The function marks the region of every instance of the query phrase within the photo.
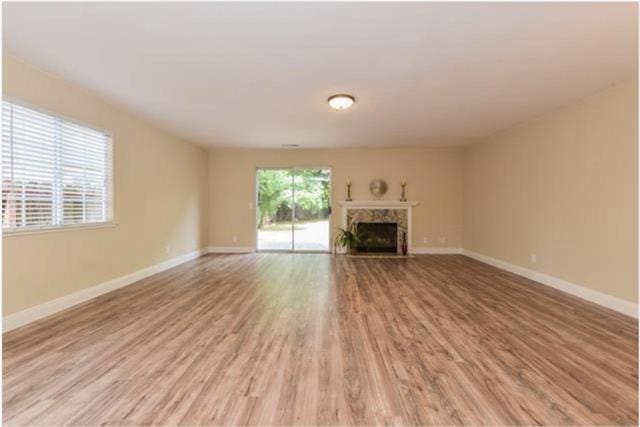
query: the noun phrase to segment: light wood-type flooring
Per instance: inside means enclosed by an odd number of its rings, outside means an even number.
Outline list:
[[[404,259],[361,259],[323,254],[260,254],[205,256],[4,335],[3,402],[5,424],[42,425],[598,425],[638,425],[637,321],[536,283],[459,255],[430,255]]]

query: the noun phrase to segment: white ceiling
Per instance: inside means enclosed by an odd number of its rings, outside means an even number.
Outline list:
[[[488,134],[637,74],[637,4],[631,3],[216,3],[4,3],[3,8],[3,43],[7,51],[94,90],[194,142],[216,146],[276,147],[296,143],[304,147],[353,146],[434,146],[460,143]],[[343,92],[352,93],[358,99],[352,109],[340,112],[331,110],[326,103],[327,96]]]

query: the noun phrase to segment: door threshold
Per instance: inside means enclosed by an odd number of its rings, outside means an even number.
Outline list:
[[[277,253],[284,254],[282,253],[299,254],[331,254],[331,251],[311,250],[288,250],[268,249],[264,249],[262,250],[257,250],[254,252],[259,253]]]

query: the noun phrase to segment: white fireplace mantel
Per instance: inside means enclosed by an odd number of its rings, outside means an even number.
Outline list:
[[[347,208],[366,208],[370,207],[377,208],[386,208],[391,209],[412,207],[416,206],[420,203],[416,201],[401,201],[379,200],[360,200],[358,201],[339,201],[340,205]]]

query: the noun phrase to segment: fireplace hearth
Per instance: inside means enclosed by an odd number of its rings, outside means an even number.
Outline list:
[[[360,222],[356,224],[358,232],[361,236],[360,242],[357,245],[357,253],[398,253],[398,224],[393,222]]]

